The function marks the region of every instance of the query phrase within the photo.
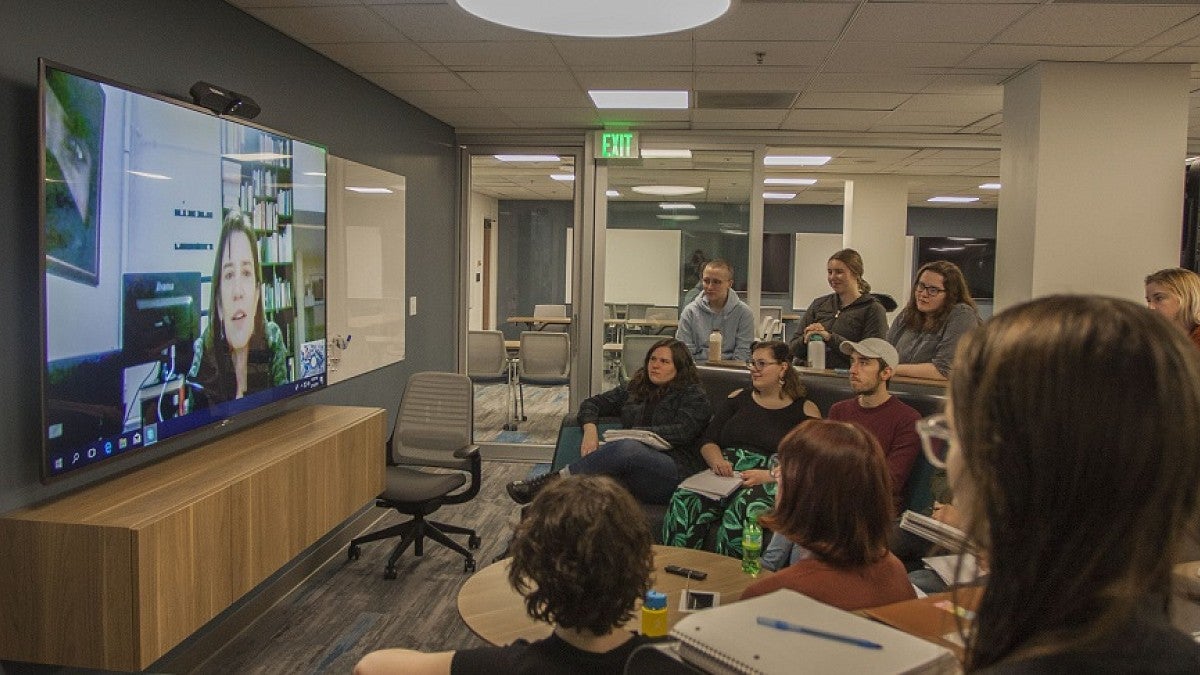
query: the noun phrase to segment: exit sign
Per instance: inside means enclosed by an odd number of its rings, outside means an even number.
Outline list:
[[[598,131],[596,135],[596,150],[595,154],[597,158],[637,158],[639,154],[637,132],[625,131]]]

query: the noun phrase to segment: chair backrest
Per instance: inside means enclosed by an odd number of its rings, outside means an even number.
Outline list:
[[[533,317],[567,317],[566,304],[535,304],[534,308]]]
[[[626,306],[626,313],[625,318],[634,320],[646,318],[646,312],[651,306],[650,304],[640,303],[628,303]]]
[[[622,376],[626,381],[643,365],[647,352],[651,346],[666,337],[662,335],[650,335],[626,334],[623,341],[622,356]]]
[[[648,320],[674,320],[678,319],[678,308],[674,307],[660,306],[652,306],[645,310],[644,318]]]
[[[454,452],[473,444],[473,386],[468,376],[456,373],[438,372],[422,372],[412,375],[407,381],[391,439],[393,456],[411,451],[445,454],[448,466],[457,466],[462,461],[453,457]],[[431,466],[440,465],[434,461]]]
[[[762,306],[759,313],[760,321],[765,317],[770,317],[777,320],[782,320],[782,306]]]
[[[468,344],[467,373],[469,377],[499,377],[505,375],[507,371],[507,355],[504,343],[504,334],[500,331],[473,331],[468,332]]]
[[[569,334],[534,331],[523,331],[520,336],[520,350],[519,371],[521,379],[569,379],[570,371],[570,345]]]

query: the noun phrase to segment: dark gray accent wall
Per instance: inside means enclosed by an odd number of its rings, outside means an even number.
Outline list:
[[[275,413],[301,405],[321,403],[386,407],[393,414],[407,376],[416,371],[454,369],[455,300],[458,175],[453,130],[221,0],[13,0],[0,4],[0,138],[4,139],[0,160],[0,349],[3,358],[0,389],[0,512],[40,501],[177,451],[179,446],[148,450],[114,467],[101,467],[44,487],[39,481],[40,423],[40,346],[37,180],[37,57],[43,57],[142,89],[189,100],[188,88],[200,79],[252,96],[264,110],[255,122],[328,146],[329,153],[407,176],[408,191],[406,293],[419,297],[420,314],[407,319],[406,360],[271,409]],[[197,432],[186,439],[193,445],[213,436],[212,432]],[[230,427],[237,428],[256,421],[243,417]]]

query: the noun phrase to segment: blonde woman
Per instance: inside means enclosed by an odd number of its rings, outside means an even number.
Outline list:
[[[1193,343],[1200,347],[1200,275],[1184,268],[1166,268],[1148,275],[1144,280],[1146,301],[1149,308],[1163,315],[1187,334]]]

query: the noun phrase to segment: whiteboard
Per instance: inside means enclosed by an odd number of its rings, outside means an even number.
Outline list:
[[[329,155],[327,169],[328,219],[328,264],[327,297],[323,309],[327,316],[327,358],[329,383],[335,383],[402,360],[405,354],[405,229],[406,183],[404,176]],[[320,305],[314,297],[314,309]]]
[[[793,309],[806,310],[815,298],[832,293],[827,280],[827,263],[831,255],[844,247],[842,234],[810,233],[796,233],[794,243],[794,261],[792,291]]]
[[[608,229],[606,233],[606,257],[604,297],[606,303],[641,303],[675,307],[679,301],[681,258],[681,231],[672,230]]]

